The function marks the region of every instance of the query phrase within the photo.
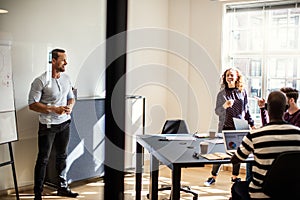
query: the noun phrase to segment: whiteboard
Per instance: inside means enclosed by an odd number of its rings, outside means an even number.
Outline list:
[[[12,76],[11,53],[11,47],[8,45],[0,45],[0,144],[9,142],[17,140],[18,138],[16,127],[16,122],[15,109],[14,98],[13,81]]]
[[[12,73],[11,61],[10,50],[10,46],[8,46],[0,45],[0,95],[1,95],[0,102],[0,112],[7,111],[11,111],[15,109],[14,102],[13,88]]]
[[[0,113],[0,144],[1,144],[18,140],[17,132],[16,128],[15,111],[10,111],[12,112],[8,112]]]

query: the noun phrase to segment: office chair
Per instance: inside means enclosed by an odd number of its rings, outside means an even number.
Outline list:
[[[170,134],[185,133],[189,133],[188,127],[187,126],[184,120],[178,119],[174,119],[176,120],[166,120],[166,121],[163,127],[161,134]]]
[[[273,199],[278,200],[287,199],[287,197],[294,197],[289,199],[300,199],[300,191],[299,193],[300,185],[300,173],[299,169],[300,151],[291,151],[289,152],[285,152],[279,155],[273,162],[270,168],[265,177],[266,177],[263,184],[263,192],[269,196]]]
[[[184,120],[180,119],[176,119],[174,120],[166,120],[166,121],[163,127],[161,134],[170,134],[189,133],[188,127],[187,126]],[[188,186],[181,186],[180,190],[184,192],[189,193],[193,195],[193,200],[197,200],[198,199],[198,195],[196,192],[192,191],[190,187]],[[159,188],[158,191],[170,190],[173,188],[170,186],[166,186]],[[147,194],[147,198],[149,198],[149,194]]]

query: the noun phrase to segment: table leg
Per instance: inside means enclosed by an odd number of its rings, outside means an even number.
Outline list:
[[[154,200],[158,200],[158,184],[159,166],[159,162],[151,153],[150,162],[150,192],[149,190],[150,198],[148,199]]]
[[[175,165],[172,171],[172,187],[171,196],[171,200],[180,200],[180,192],[181,182],[180,184],[181,180],[181,167],[177,167]]]
[[[136,200],[141,200],[141,196],[142,180],[142,176],[143,168],[142,170],[143,160],[142,162],[143,154],[143,149],[141,145],[137,142],[136,143],[136,174],[135,172],[136,181],[135,185],[136,191]]]

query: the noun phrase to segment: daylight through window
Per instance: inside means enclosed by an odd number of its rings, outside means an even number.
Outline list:
[[[241,70],[246,77],[250,102],[250,106],[251,112],[257,123],[261,122],[259,111],[255,97],[261,97],[266,98],[270,91],[277,90],[283,87],[292,87],[300,90],[300,26],[299,22],[300,12],[300,3],[298,9],[298,3],[291,1],[276,2],[244,4],[236,4],[226,5],[226,10],[223,22],[223,34],[222,65],[224,69],[233,66]]]

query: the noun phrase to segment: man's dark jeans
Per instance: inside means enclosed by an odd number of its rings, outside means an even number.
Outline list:
[[[34,178],[34,194],[41,194],[43,190],[43,186],[47,167],[48,162],[51,151],[53,145],[55,145],[56,151],[56,168],[58,176],[59,183],[59,187],[67,187],[66,176],[65,172],[66,164],[67,152],[67,147],[69,140],[70,131],[70,127],[71,119],[63,123],[55,125],[51,124],[51,128],[47,128],[47,124],[39,124],[38,139],[38,154],[35,167]]]

